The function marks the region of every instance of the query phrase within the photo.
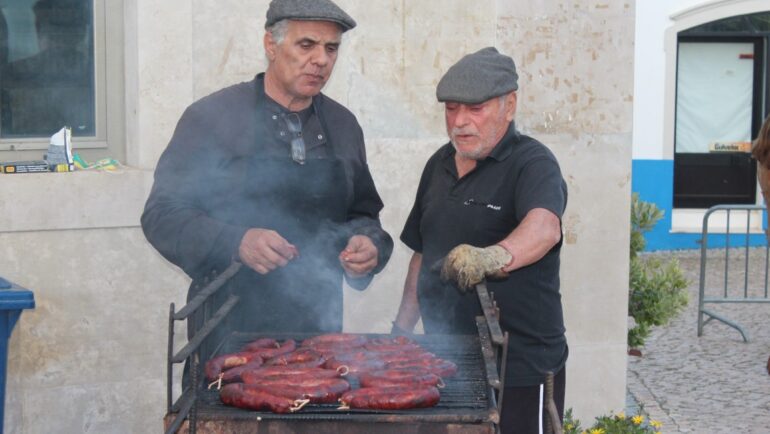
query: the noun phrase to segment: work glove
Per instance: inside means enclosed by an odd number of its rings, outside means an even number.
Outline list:
[[[499,245],[495,245],[483,248],[476,247],[465,244],[461,244],[451,250],[446,257],[441,268],[441,280],[455,282],[461,293],[465,293],[487,278],[495,278],[499,279],[507,277],[508,273],[501,269],[512,261],[512,256],[506,249]]]

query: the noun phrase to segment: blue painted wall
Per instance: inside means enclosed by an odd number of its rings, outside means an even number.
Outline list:
[[[700,249],[700,234],[670,233],[673,204],[673,160],[632,160],[632,192],[639,193],[639,197],[642,201],[655,203],[657,207],[664,211],[664,216],[651,231],[645,234],[647,251],[689,249]],[[710,235],[708,242],[709,247],[724,247],[726,239],[724,235]],[[749,245],[758,246],[764,245],[766,237],[762,234],[755,234],[750,236]],[[730,236],[730,244],[734,246],[745,246],[745,236]],[[766,222],[766,216],[763,216],[763,226]]]

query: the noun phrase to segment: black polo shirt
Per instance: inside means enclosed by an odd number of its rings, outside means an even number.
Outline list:
[[[483,247],[498,243],[513,231],[530,211],[536,208],[545,208],[561,218],[567,202],[567,189],[555,157],[544,145],[530,137],[519,134],[512,122],[509,130],[487,158],[478,162],[475,169],[458,180],[454,147],[448,142],[430,158],[422,175],[415,202],[400,238],[405,244],[423,257],[418,284],[420,308],[426,333],[476,334],[475,319],[481,312],[476,293],[461,295],[457,289],[440,281],[438,273],[429,268],[456,246],[463,243]],[[539,384],[546,370],[558,371],[566,362],[567,352],[559,287],[560,242],[539,261],[513,272],[505,280],[486,283],[501,310],[501,327],[510,334],[506,385],[519,386]]]

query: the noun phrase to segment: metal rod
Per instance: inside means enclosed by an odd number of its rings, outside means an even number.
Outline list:
[[[770,299],[764,298],[708,298],[708,297],[704,299],[704,302],[711,303],[739,303],[737,304],[746,303],[744,304],[751,303],[770,303]]]
[[[727,211],[727,225],[726,229],[725,250],[725,261],[724,284],[724,297],[728,297],[728,282],[729,264],[730,228],[730,221],[731,211],[729,208]]]
[[[183,393],[179,400],[182,401],[180,408],[176,416],[165,432],[165,434],[175,434],[179,429],[184,421],[187,417],[193,405],[193,400],[191,394]]]
[[[713,211],[713,209],[709,209],[706,213],[703,218],[701,240],[700,274],[699,279],[699,295],[698,304],[697,327],[697,336],[702,336],[703,330],[703,313],[705,293],[706,270],[706,266],[708,258],[707,254],[708,238],[708,221],[709,217]]]
[[[734,322],[720,315],[710,311],[704,309],[703,313],[711,317],[710,319],[715,319],[735,329],[740,332],[743,338],[744,342],[749,342],[748,334],[741,326]]]
[[[191,374],[192,390],[192,406],[189,419],[189,434],[196,434],[197,430],[198,397],[199,383],[199,377],[200,363],[199,354],[196,350],[192,357],[192,370]]]
[[[480,302],[481,307],[487,322],[492,342],[498,345],[502,345],[504,337],[501,329],[499,325],[499,319],[494,313],[494,308],[485,283],[483,282],[476,285],[476,289]]]
[[[492,344],[490,340],[488,324],[483,316],[478,316],[476,319],[476,323],[479,334],[481,350],[484,358],[487,381],[490,386],[499,391],[501,388],[501,384],[496,365],[495,366],[496,360],[492,350]]]
[[[767,238],[766,236],[765,249],[765,255],[764,290],[764,297],[768,299],[768,270],[769,272],[768,264],[770,261],[770,243],[767,242]],[[770,227],[766,230],[770,231]]]
[[[239,300],[239,296],[231,295],[228,299],[218,310],[213,317],[209,320],[198,330],[193,338],[189,340],[187,344],[173,357],[172,361],[175,363],[181,363],[195,351],[200,346],[203,341],[214,329],[220,323],[224,320],[227,315],[235,306]]]
[[[185,319],[198,309],[208,297],[220,289],[226,281],[238,272],[242,266],[242,264],[234,261],[224,272],[220,274],[212,281],[203,288],[181,309],[177,312],[174,319],[177,320],[181,320]]]
[[[171,411],[172,401],[172,376],[173,364],[172,360],[173,352],[174,330],[174,318],[175,304],[171,302],[169,311],[168,332],[167,361],[167,413]]]
[[[750,227],[750,222],[751,212],[747,210],[746,214],[747,216],[746,227],[745,248],[745,252],[744,283],[744,298],[748,298],[748,291],[749,261],[750,251],[749,253],[750,235],[749,231]]]

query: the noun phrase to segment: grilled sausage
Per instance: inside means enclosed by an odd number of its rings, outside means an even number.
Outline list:
[[[333,359],[329,359],[324,365],[325,368],[332,370],[347,369],[347,375],[354,378],[364,373],[384,369],[388,365],[384,361],[376,359],[357,360],[344,362]]]
[[[266,366],[281,365],[291,365],[299,363],[315,362],[320,360],[319,367],[323,362],[321,354],[309,348],[301,348],[293,352],[277,356],[264,361]]]
[[[365,409],[394,410],[431,407],[436,405],[440,399],[439,391],[436,387],[428,386],[426,387],[380,387],[355,389],[347,392],[342,395],[339,401],[345,406],[350,408]]]
[[[209,381],[213,381],[219,378],[224,370],[247,364],[257,359],[261,362],[261,358],[258,353],[242,352],[238,353],[221,355],[207,361],[204,368],[205,374]]]
[[[232,383],[223,387],[220,392],[220,399],[224,404],[246,409],[257,410],[268,410],[277,413],[287,413],[296,411],[297,407],[297,403],[294,399],[274,395],[261,390],[246,387],[243,383]]]
[[[438,358],[429,359],[406,361],[399,361],[387,363],[387,369],[417,369],[426,370],[435,374],[443,378],[453,377],[457,372],[457,365],[450,361]]]
[[[260,338],[245,345],[242,349],[242,351],[252,351],[261,349],[266,348],[276,348],[280,347],[279,343],[275,339],[269,338]]]
[[[276,357],[282,355],[290,353],[296,350],[297,346],[295,341],[291,339],[287,339],[281,344],[277,347],[267,348],[257,348],[252,351],[260,355],[265,360]]]
[[[262,364],[261,358],[257,358],[246,364],[235,367],[225,370],[222,374],[221,378],[222,382],[227,383],[240,382],[242,381],[241,376],[242,373],[249,370],[253,370],[259,368]]]
[[[325,346],[337,346],[360,347],[366,344],[368,340],[365,336],[346,333],[333,333],[329,334],[320,335],[307,339],[302,342],[302,347]]]
[[[340,378],[323,378],[319,379],[309,378],[296,378],[263,381],[257,384],[247,384],[246,387],[252,387],[275,395],[297,400],[306,399],[313,403],[332,403],[337,402],[341,395],[350,389],[350,384],[346,381]]]
[[[263,367],[252,370],[248,370],[241,373],[241,378],[244,383],[254,384],[273,379],[283,379],[292,377],[313,378],[319,379],[322,378],[332,378],[339,377],[345,373],[344,369],[337,370],[317,368],[316,367],[306,368],[298,368],[291,366],[272,366],[268,367]]]
[[[385,370],[381,371],[376,371],[362,374],[359,379],[360,387],[378,387],[401,386],[417,385],[418,386],[436,386],[442,384],[441,377],[428,371],[410,370]]]
[[[384,337],[376,338],[369,339],[367,345],[373,346],[382,345],[395,345],[416,344],[415,341],[405,336],[396,336],[391,338]]]

